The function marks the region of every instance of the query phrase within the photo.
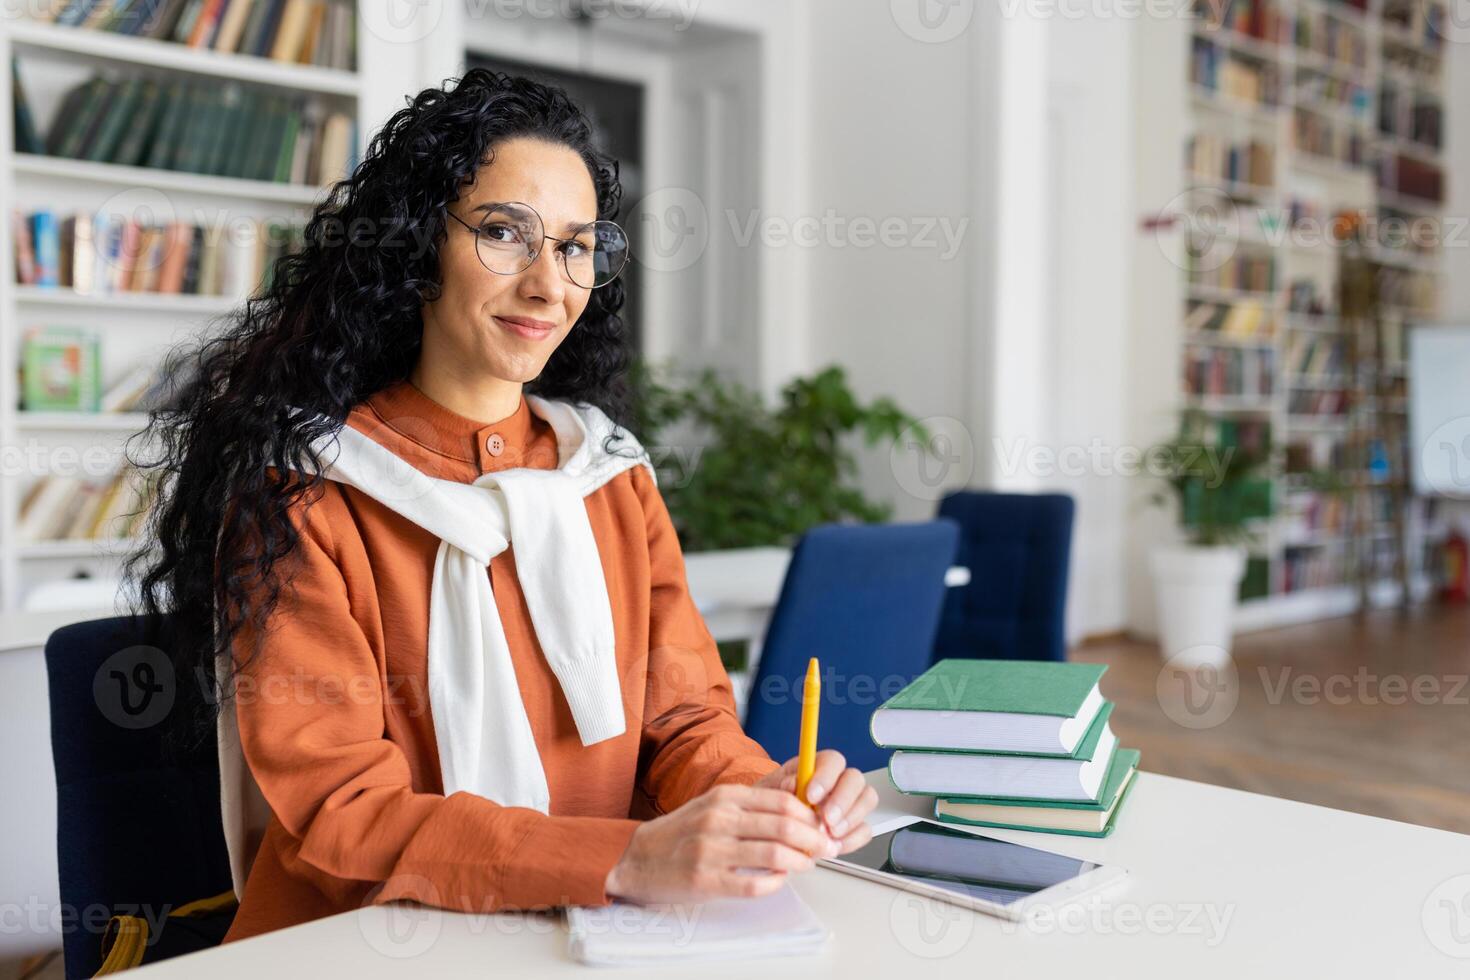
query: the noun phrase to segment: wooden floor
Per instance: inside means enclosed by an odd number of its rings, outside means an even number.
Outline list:
[[[1145,770],[1470,834],[1470,609],[1430,608],[1407,616],[1382,612],[1245,635],[1236,639],[1234,673],[1183,676],[1164,665],[1155,646],[1129,639],[1084,644],[1072,658],[1109,664],[1101,689],[1117,705],[1111,723],[1123,745],[1140,749]]]

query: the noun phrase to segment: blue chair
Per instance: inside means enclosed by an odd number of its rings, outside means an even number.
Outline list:
[[[869,725],[871,714],[881,703],[927,668],[945,591],[944,576],[954,559],[960,530],[951,520],[937,520],[923,523],[871,525],[826,525],[807,530],[795,547],[769,627],[749,698],[745,728],[775,758],[782,761],[797,754],[802,686],[810,657],[820,657],[823,685],[819,745],[841,751],[850,765],[866,770],[885,767],[890,752],[872,744]]]
[[[163,733],[175,700],[175,679],[168,661],[170,617],[129,616],[76,623],[54,631],[46,642],[52,748],[56,776],[60,900],[71,915],[63,939],[66,978],[92,977],[101,965],[103,932],[111,914],[146,915],[153,922],[182,905],[232,888],[220,813],[218,766],[213,738],[174,762],[163,759]]]
[[[934,651],[934,659],[966,658],[1062,661],[1066,655],[1065,616],[1071,533],[1076,504],[1065,494],[1014,494],[962,491],[944,497],[938,515],[955,520],[962,527],[957,563],[970,569],[971,579],[966,587],[951,589],[945,603]]]

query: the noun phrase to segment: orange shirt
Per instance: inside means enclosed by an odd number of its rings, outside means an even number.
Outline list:
[[[466,791],[444,797],[427,692],[426,658],[429,596],[438,538],[354,488],[331,482],[295,513],[300,551],[277,568],[290,570],[261,647],[239,682],[236,709],[244,757],[272,812],[226,942],[369,904],[404,898],[471,912],[607,902],[604,878],[623,853],[639,818],[668,812],[720,782],[752,783],[778,766],[741,728],[716,646],[687,590],[682,554],[662,496],[645,468],[636,465],[584,498],[609,589],[627,728],[623,735],[583,747],[561,688],[541,652],[515,572],[515,545],[492,560],[488,573],[550,792],[550,813],[500,805]],[[469,483],[485,472],[519,466],[554,468],[557,462],[555,434],[523,397],[515,414],[487,425],[453,413],[405,380],[373,395],[350,413],[347,423],[430,475]],[[238,656],[248,649],[244,633],[234,642]]]

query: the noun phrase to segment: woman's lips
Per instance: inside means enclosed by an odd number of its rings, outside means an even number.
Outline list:
[[[512,333],[527,339],[534,340],[544,339],[555,331],[554,324],[547,321],[543,321],[526,318],[493,316],[493,318],[505,329]]]

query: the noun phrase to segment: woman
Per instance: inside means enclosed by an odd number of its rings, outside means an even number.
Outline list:
[[[718,652],[687,591],[680,548],[644,452],[626,428],[621,269],[627,244],[615,223],[621,194],[616,165],[593,148],[588,121],[561,90],[476,68],[445,90],[425,89],[376,134],[361,164],[314,212],[303,250],[278,262],[269,289],[244,307],[232,328],[173,360],[182,387],[153,421],[169,481],[153,518],[163,554],[142,578],[145,612],[172,611],[181,635],[180,676],[212,676],[223,692],[222,746],[235,738],[266,805],[259,843],[233,844],[240,908],[227,942],[374,902],[405,898],[466,911],[767,894],[820,858],[864,845],[875,794],[835,751],[820,752],[806,808],[793,795],[795,759],[779,765],[741,731]],[[213,724],[211,691],[185,686],[196,734]]]

